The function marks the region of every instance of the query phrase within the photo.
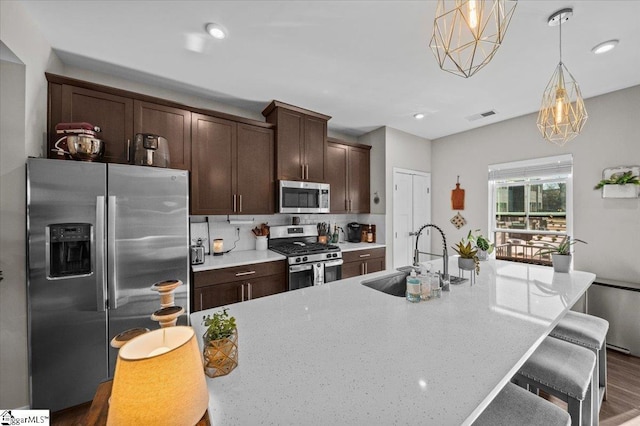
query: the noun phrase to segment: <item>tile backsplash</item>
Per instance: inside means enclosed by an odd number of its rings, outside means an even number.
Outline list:
[[[376,242],[384,244],[385,226],[385,215],[369,214],[335,214],[302,214],[297,215],[277,214],[273,215],[231,216],[190,216],[192,245],[202,233],[203,225],[192,225],[208,222],[209,238],[209,249],[214,239],[224,239],[224,252],[233,249],[237,251],[254,250],[256,240],[251,230],[262,223],[266,223],[270,226],[283,225],[291,225],[293,216],[300,216],[300,224],[316,224],[320,222],[329,222],[333,231],[334,224],[346,230],[346,224],[352,222],[376,225]],[[340,241],[346,238],[342,234]]]

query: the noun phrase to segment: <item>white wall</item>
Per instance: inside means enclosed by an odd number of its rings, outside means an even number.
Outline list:
[[[60,72],[62,65],[21,4],[15,1],[0,1],[0,40],[18,64],[2,61],[0,85],[1,101],[0,150],[1,154],[0,169],[0,267],[3,271],[4,279],[0,284],[0,333],[2,344],[0,348],[0,408],[24,407],[28,405],[28,373],[25,242],[25,161],[27,156],[42,156],[46,132],[47,88],[44,71]]]
[[[593,190],[593,186],[600,180],[604,168],[621,165],[640,165],[640,144],[637,127],[640,121],[640,85],[630,88],[585,100],[589,117],[582,134],[562,147],[558,147],[543,140],[536,127],[537,114],[531,114],[433,141],[432,184],[432,214],[434,223],[443,226],[450,245],[466,235],[469,229],[481,228],[486,233],[488,224],[488,202],[487,167],[491,164],[571,153],[574,159],[574,236],[585,240],[590,244],[576,246],[574,268],[595,272],[598,277],[638,283],[640,279],[640,265],[638,261],[637,242],[640,237],[640,199],[601,199],[601,191]],[[451,210],[450,191],[455,187],[456,175],[460,175],[461,187],[466,190],[465,209],[462,213],[469,224],[457,232],[449,220],[456,212]]]
[[[384,168],[385,184],[385,193],[389,195],[385,206],[386,222],[386,233],[385,237],[386,245],[386,262],[388,268],[393,264],[393,202],[391,194],[393,194],[393,168],[400,168],[424,172],[430,172],[432,160],[432,141],[395,129],[389,127],[385,127],[385,164]]]

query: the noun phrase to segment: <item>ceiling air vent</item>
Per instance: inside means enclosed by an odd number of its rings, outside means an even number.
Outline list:
[[[467,121],[474,121],[488,117],[498,114],[495,110],[491,110],[485,112],[466,117]]]

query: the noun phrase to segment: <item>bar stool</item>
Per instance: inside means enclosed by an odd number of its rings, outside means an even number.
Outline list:
[[[537,426],[541,425],[550,426],[567,426],[571,424],[571,419],[568,413],[552,403],[536,396],[512,383],[507,383],[505,386],[484,411],[480,415],[473,424],[475,426],[509,426],[513,425],[524,426]]]
[[[583,347],[558,339],[547,337],[523,365],[513,379],[519,385],[529,387],[532,392],[540,389],[567,402],[572,426],[576,426],[597,424],[598,419],[593,403],[592,389],[596,360],[593,352]]]
[[[599,389],[598,394],[594,392],[597,402],[598,412],[601,407],[603,399],[606,401],[607,385],[606,337],[609,327],[609,323],[604,319],[595,316],[572,311],[569,311],[565,316],[551,332],[550,336],[570,342],[587,348],[593,351],[596,356],[597,367],[596,372],[597,377],[593,381],[598,384]]]

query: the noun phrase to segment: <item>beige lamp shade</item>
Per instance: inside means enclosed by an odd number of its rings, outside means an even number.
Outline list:
[[[193,328],[184,326],[176,326],[152,331],[132,339],[120,349],[117,360],[109,406],[107,425],[150,425],[193,426],[201,419],[208,406],[208,392],[201,357]]]

